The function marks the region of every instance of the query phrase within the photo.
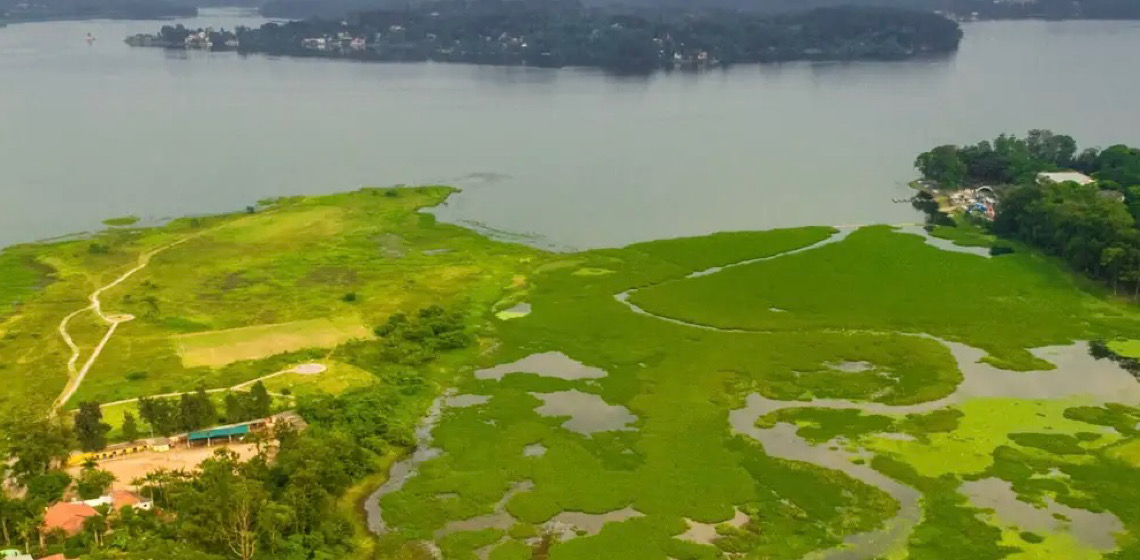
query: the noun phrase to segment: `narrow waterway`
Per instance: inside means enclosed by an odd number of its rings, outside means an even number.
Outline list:
[[[415,430],[416,446],[411,454],[393,464],[390,469],[388,479],[364,501],[364,506],[369,530],[376,534],[386,533],[389,528],[384,518],[380,501],[385,496],[402,489],[409,479],[418,474],[417,467],[421,464],[440,455],[442,450],[432,446],[433,439],[432,432],[442,416],[448,399],[453,397],[451,393],[445,393],[434,400]]]

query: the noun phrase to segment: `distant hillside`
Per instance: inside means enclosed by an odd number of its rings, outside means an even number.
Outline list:
[[[7,22],[11,23],[34,21],[90,19],[102,18],[109,19],[156,19],[178,17],[193,17],[197,15],[197,7],[186,3],[177,3],[166,0],[0,0],[0,24]]]
[[[260,10],[265,16],[296,19],[343,17],[350,13],[375,10],[403,9],[412,6],[439,5],[450,12],[461,8],[498,12],[513,6],[528,8],[540,5],[546,7],[564,2],[560,0],[484,0],[433,2],[421,0],[267,0]],[[820,7],[847,6],[878,6],[930,10],[935,9],[938,0],[583,0],[582,4],[588,7],[599,7],[638,11],[646,8],[665,9],[672,11],[701,11],[711,9],[726,9],[773,13],[788,12],[800,12]]]
[[[741,10],[771,13],[803,11],[815,8],[849,5],[889,7],[942,12],[961,19],[1140,19],[1140,0],[583,0],[584,6],[641,11],[647,8],[687,11],[717,9]],[[453,9],[457,6],[474,7],[487,7],[489,11],[501,11],[504,7],[557,4],[562,0],[459,0],[444,2],[430,2],[423,0],[267,0],[260,10],[265,16],[296,19],[345,17],[349,13],[382,9],[402,9],[411,6],[421,7],[428,4],[439,4]]]

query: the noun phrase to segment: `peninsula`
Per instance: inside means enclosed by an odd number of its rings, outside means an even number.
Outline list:
[[[1101,350],[1140,348],[1140,310],[1014,238],[1000,255],[972,226],[807,227],[651,241],[618,248],[560,253],[490,239],[423,213],[456,193],[446,186],[422,186],[270,200],[232,214],[181,219],[154,228],[123,224],[81,239],[15,246],[0,251],[0,441],[6,483],[0,498],[0,536],[11,549],[96,559],[170,558],[264,560],[286,558],[391,559],[716,559],[735,554],[778,559],[1130,558],[1140,553],[1140,383]],[[123,490],[135,490],[145,501],[122,506]]]
[[[268,23],[256,29],[219,30],[164,26],[158,33],[131,36],[125,40],[133,46],[185,49],[194,48],[277,55],[407,62],[426,61],[547,67],[595,67],[617,72],[648,72],[661,69],[718,67],[732,64],[805,60],[892,60],[949,54],[957,50],[962,34],[957,24],[933,13],[870,7],[839,7],[776,15],[728,12],[615,14],[569,5],[558,4],[540,7],[486,9],[433,7],[396,11],[361,12],[344,19]]]

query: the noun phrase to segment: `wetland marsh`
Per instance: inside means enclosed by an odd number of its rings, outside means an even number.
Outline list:
[[[370,557],[386,559],[426,548],[448,559],[528,560],[541,548],[554,560],[700,560],[737,556],[782,560],[1129,558],[1140,553],[1140,452],[1140,383],[1111,360],[1095,360],[1083,341],[1140,339],[1140,312],[1028,249],[992,258],[921,233],[882,226],[837,229],[828,227],[725,233],[563,254],[488,239],[420,212],[445,200],[452,190],[430,186],[281,199],[249,213],[178,221],[159,228],[117,227],[88,239],[14,247],[0,254],[0,270],[27,287],[11,292],[22,302],[0,314],[1,399],[51,401],[67,383],[68,348],[53,330],[62,317],[86,305],[85,294],[122,274],[144,252],[193,234],[102,297],[106,313],[129,313],[71,399],[107,402],[183,390],[229,387],[304,363],[328,364],[327,374],[274,377],[274,386],[303,394],[401,386],[414,371],[422,382],[400,410],[417,410],[422,419],[398,426],[407,433],[386,479],[366,489],[361,516],[375,537]],[[393,339],[428,336],[417,322],[433,304],[448,308],[467,338],[427,358]],[[96,322],[80,313],[72,330],[82,358],[102,335]]]

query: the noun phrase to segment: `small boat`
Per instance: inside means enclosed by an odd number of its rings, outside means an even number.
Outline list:
[[[92,45],[96,40],[96,39],[93,34],[89,32],[86,36],[86,42],[88,45]]]

